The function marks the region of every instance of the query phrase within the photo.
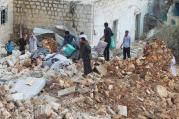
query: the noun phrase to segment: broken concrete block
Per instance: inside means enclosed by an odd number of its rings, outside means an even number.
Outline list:
[[[127,68],[128,72],[132,72],[135,71],[135,65],[133,64],[129,64]]]
[[[83,96],[79,96],[81,97],[71,98],[67,100],[64,100],[62,103],[63,106],[67,106],[75,103],[81,102],[85,100],[85,97]]]
[[[17,57],[16,57],[12,55],[13,56],[8,56],[7,58],[7,62],[9,65],[9,66],[13,67],[17,62],[18,61]]]
[[[4,107],[5,106],[1,103],[3,102],[0,102],[0,108]]]
[[[75,93],[76,91],[76,86],[74,86],[69,88],[68,88],[58,91],[58,97],[71,94],[71,93]]]
[[[7,61],[6,58],[1,58],[0,60],[0,64],[2,64]]]
[[[89,97],[86,97],[84,102],[89,105],[91,106],[95,105],[94,104],[93,100]]]
[[[157,92],[161,98],[166,98],[168,96],[168,92],[166,88],[160,85],[157,85],[156,88]]]
[[[117,110],[118,114],[123,115],[121,116],[126,116],[126,118],[128,114],[127,107],[122,105],[118,105]]]
[[[97,114],[102,115],[106,115],[107,113],[106,107],[104,106],[100,107],[97,111]]]
[[[15,100],[23,100],[24,98],[24,97],[23,93],[14,93],[16,94],[12,94],[12,98]]]
[[[54,97],[52,97],[48,95],[47,96],[46,94],[45,99],[47,102],[51,107],[53,109],[56,111],[58,111],[58,110],[61,106],[58,102],[57,104],[58,99]]]
[[[71,113],[67,113],[64,118],[65,119],[75,119],[73,114]]]
[[[20,93],[17,95],[17,94],[13,96],[17,97],[16,96],[18,97],[16,98],[22,98],[22,96],[23,94],[23,99],[26,100],[24,99],[29,99],[36,95],[45,87],[46,81],[46,80],[42,78],[38,78],[28,77],[25,79],[20,79],[14,84],[10,90],[10,92]],[[31,86],[26,84],[30,81],[33,80],[33,84]],[[15,98],[14,98],[15,100],[17,99]],[[20,94],[21,92],[22,94]]]
[[[116,115],[116,113],[112,110],[110,106],[107,106],[107,113],[111,115]]]
[[[53,113],[53,111],[51,107],[49,106],[51,105],[46,104],[48,105],[36,105],[34,108],[34,117],[36,118],[42,115],[46,115],[47,117],[51,117]]]
[[[103,76],[106,76],[107,72],[107,67],[104,65],[99,65],[101,66],[97,66],[96,69],[99,73],[100,74]]]

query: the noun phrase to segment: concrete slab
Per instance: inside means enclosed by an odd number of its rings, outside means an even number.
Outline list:
[[[18,99],[20,98],[16,98],[16,95],[21,94],[21,98],[25,100],[28,99],[29,99],[36,95],[45,87],[46,81],[46,80],[42,78],[38,78],[28,77],[25,79],[20,79],[14,84],[10,90],[11,94],[12,92],[14,96],[14,100]],[[28,85],[29,82],[34,82],[32,83],[30,84],[32,85]]]

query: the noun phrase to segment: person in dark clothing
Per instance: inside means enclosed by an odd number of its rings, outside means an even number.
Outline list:
[[[20,38],[19,41],[20,49],[19,50],[21,51],[21,55],[25,54],[25,47],[27,43],[27,34],[25,34],[24,38]]]
[[[109,61],[110,57],[109,59],[110,55],[110,51],[108,50],[110,50],[111,38],[113,35],[112,30],[108,27],[108,23],[104,23],[104,28],[105,26],[104,32],[104,36],[103,36],[105,40],[103,40],[107,43],[108,43],[104,51],[104,57],[106,61]]]
[[[86,76],[92,72],[91,61],[91,48],[86,38],[82,37],[80,40],[80,57],[82,58],[84,69],[84,75],[82,76]]]
[[[71,35],[69,31],[66,31],[65,34],[64,41],[62,47],[66,45],[67,44],[69,44],[73,45],[73,40],[76,38],[72,35]]]

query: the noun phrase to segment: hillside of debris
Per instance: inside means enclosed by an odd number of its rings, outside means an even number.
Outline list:
[[[29,61],[28,57],[20,63],[16,63],[12,66],[8,66],[6,60],[1,61],[0,84],[1,82],[0,91],[0,114],[2,118],[13,119],[149,119],[176,119],[179,115],[179,77],[175,77],[171,74],[170,67],[172,56],[171,50],[167,48],[164,41],[160,40],[157,40],[150,43],[148,50],[146,54],[133,59],[124,61],[118,57],[114,57],[110,62],[106,62],[101,58],[92,61],[94,66],[94,72],[85,78],[81,77],[82,71],[83,71],[81,63],[74,63],[63,66],[58,66],[59,70],[48,70],[39,66],[32,66]],[[18,86],[24,86],[23,88],[27,90],[26,88],[30,88],[31,91],[23,95],[19,92],[11,91],[14,89],[18,90]],[[36,91],[41,91],[36,95],[26,99],[27,96]],[[26,78],[25,82],[19,82],[19,80],[24,81]]]

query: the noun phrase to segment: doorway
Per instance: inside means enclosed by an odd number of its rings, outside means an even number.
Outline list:
[[[138,40],[140,37],[140,24],[141,14],[137,14],[136,16],[135,27],[136,27],[135,32],[135,40]]]
[[[117,42],[117,38],[118,30],[118,20],[114,20],[116,21],[113,21],[113,30],[115,41],[116,42]]]

